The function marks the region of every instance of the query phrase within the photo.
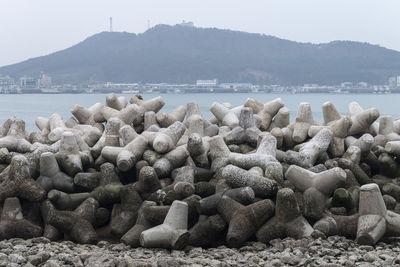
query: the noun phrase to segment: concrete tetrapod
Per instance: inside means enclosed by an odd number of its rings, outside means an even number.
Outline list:
[[[64,192],[70,193],[74,191],[74,180],[69,176],[61,171],[59,167],[54,154],[50,152],[46,152],[41,154],[40,159],[40,177],[36,180],[39,185],[47,192],[51,190],[51,189],[55,189],[60,190]]]
[[[328,101],[324,103],[323,102],[322,109],[324,121],[324,125],[327,125],[334,121],[336,121],[342,118],[342,116],[338,111],[332,102]]]
[[[217,213],[218,204],[223,196],[225,195],[242,204],[246,205],[250,204],[254,201],[255,197],[254,191],[249,187],[243,187],[239,188],[231,189],[226,189],[222,191],[216,193],[207,197],[202,198],[199,202],[197,206],[197,210],[199,214],[209,215],[213,215]]]
[[[133,127],[129,125],[125,125],[119,129],[119,143],[120,145],[122,140],[122,145],[124,146],[128,144],[135,139],[138,135],[136,131]],[[116,141],[115,144],[118,144]],[[107,143],[106,145],[108,145]]]
[[[182,145],[187,143],[188,141],[189,136],[195,133],[203,137],[206,135],[210,136],[209,134],[205,134],[205,128],[207,124],[209,124],[202,116],[198,115],[192,115],[187,123],[184,122],[184,124],[187,128],[184,133],[180,139],[177,143],[177,146]],[[218,130],[219,130],[218,126],[214,125]]]
[[[195,102],[191,101],[186,104],[186,112],[184,122],[187,128],[190,124],[193,118],[199,118],[197,117],[203,118],[203,116],[200,110],[200,109],[199,105]]]
[[[289,237],[296,238],[296,239],[311,236],[314,230],[308,222],[302,215],[294,192],[288,188],[283,188],[278,191],[276,201],[275,212],[275,216],[268,220],[256,233],[257,240],[264,243],[268,243],[272,239]]]
[[[78,124],[78,123],[74,118],[70,118],[66,123],[67,129],[65,129],[72,132],[76,135],[79,135],[88,146],[90,147],[94,146],[101,137],[102,135],[103,129],[100,130],[99,128],[90,125],[86,125]]]
[[[360,166],[361,154],[361,150],[359,147],[355,146],[350,146],[346,151],[344,154],[342,158],[338,159],[338,166],[344,169],[349,169],[353,173],[360,185],[371,183],[371,179]]]
[[[301,102],[299,105],[297,115],[295,122],[294,122],[288,126],[292,131],[292,140],[296,143],[300,143],[305,141],[308,135],[309,128],[313,125],[320,125],[315,121],[314,121],[311,109],[311,107],[310,103],[306,102]]]
[[[78,243],[83,244],[89,244],[97,242],[97,235],[93,227],[92,223],[94,222],[95,218],[96,211],[99,205],[99,203],[94,198],[89,198],[84,201],[73,211],[60,211],[53,208],[48,211],[46,221],[53,226],[71,237],[71,239]]]
[[[367,110],[363,110],[360,105],[356,102],[351,102],[348,106],[349,111],[352,121],[353,122],[348,134],[353,135],[360,134],[368,132],[375,136],[378,132],[378,125],[374,123],[380,114],[376,108],[372,108]]]
[[[391,154],[398,156],[400,155],[400,141],[390,141],[386,143],[385,148],[386,151]]]
[[[313,225],[313,228],[320,231],[326,235],[324,236],[332,236],[337,235],[344,236],[350,238],[355,238],[357,234],[359,215],[358,213],[348,216],[340,215],[336,215],[330,214],[322,218]]]
[[[187,143],[187,149],[191,158],[192,158],[197,167],[208,168],[210,167],[208,156],[208,152],[210,148],[210,146],[208,142],[203,141],[203,139],[200,134],[196,133],[193,133],[189,135]]]
[[[98,187],[100,183],[100,179],[101,173],[99,172],[82,172],[77,174],[76,174],[73,180],[74,185],[78,188],[83,190],[84,191],[91,191]]]
[[[141,233],[140,240],[140,244],[144,247],[153,247],[171,249],[183,249],[186,245],[188,241],[189,237],[189,233],[187,229],[188,217],[188,203],[181,201],[174,201],[171,206],[168,212],[167,216],[162,224],[144,231]]]
[[[233,110],[228,108],[222,104],[215,102],[213,102],[210,108],[210,110],[214,115],[222,124],[223,125],[227,126],[232,129],[239,125],[239,120],[234,111]]]
[[[165,102],[161,96],[156,97],[148,100],[143,100],[143,98],[139,95],[135,95],[130,98],[130,103],[139,105],[139,106],[144,108],[146,112],[148,111],[152,111],[156,113],[165,105]]]
[[[105,129],[102,135],[95,145],[91,147],[90,151],[91,151],[92,156],[96,158],[99,157],[104,146],[115,146],[119,147],[120,145],[120,139],[119,134],[121,121],[117,118],[110,118],[107,123],[105,127]],[[133,129],[131,126],[126,125],[123,127],[129,127]]]
[[[160,126],[157,121],[156,117],[156,113],[153,111],[148,111],[146,112],[145,112],[144,116],[143,129],[144,131],[148,130],[151,126],[160,128]]]
[[[224,138],[227,145],[234,144],[238,145],[243,144],[248,144],[253,146],[257,146],[258,135],[261,131],[257,128],[255,122],[252,109],[244,106],[241,110],[239,118],[239,125],[226,134]]]
[[[40,131],[38,132],[31,132],[31,134],[29,136],[29,141],[32,143],[39,142],[37,143],[42,143],[44,144],[49,142],[48,137],[48,135],[50,131],[49,121],[48,118],[42,117],[37,117],[35,120],[35,124]],[[2,132],[0,129],[0,136],[3,136]]]
[[[118,97],[116,94],[112,93],[111,93],[106,96],[106,105],[117,110],[121,110],[121,109],[125,108],[128,102],[126,98],[123,96]]]
[[[50,131],[47,137],[52,143],[56,142],[61,139],[63,134],[66,132],[71,132],[80,136],[87,144],[94,145],[100,137],[102,131],[102,127],[96,127],[89,125],[84,125],[80,124],[73,118],[71,118],[64,123],[64,122],[60,114],[54,113],[49,119],[49,125]]]
[[[101,156],[108,161],[116,165],[122,171],[127,171],[134,167],[136,163],[142,156],[148,145],[148,139],[142,135],[140,135],[135,138],[123,148],[119,147],[107,146],[104,147],[101,152]]]
[[[120,237],[126,233],[135,223],[137,218],[137,214],[142,202],[141,197],[135,189],[133,184],[129,185],[125,185],[120,191],[121,203],[114,204],[111,215],[111,219],[110,223],[111,229],[111,233],[116,236]]]
[[[393,197],[396,201],[399,201],[400,199],[400,186],[396,184],[392,183],[386,183],[380,188],[382,188],[382,192],[384,195],[388,195]]]
[[[380,173],[385,176],[394,178],[400,176],[400,167],[398,163],[395,159],[396,158],[391,157],[388,153],[384,152],[385,153],[381,153],[378,158]]]
[[[226,241],[230,247],[239,247],[251,237],[274,213],[274,204],[270,199],[261,200],[247,206],[244,206],[227,196],[223,196],[219,202],[217,208],[219,213],[229,225]]]
[[[227,184],[234,188],[250,186],[253,189],[256,196],[265,198],[266,197],[271,197],[275,195],[277,191],[278,187],[276,181],[270,179],[250,172],[232,165],[228,165],[222,169],[221,177],[225,180]]]
[[[104,105],[100,103],[95,103],[95,104],[91,106],[88,108],[83,107],[77,104],[72,107],[71,112],[81,125],[82,124],[91,125],[103,130],[104,128],[101,122],[105,121],[105,120],[101,113],[101,109],[102,109]]]
[[[41,203],[40,208],[41,217],[42,217],[44,225],[43,233],[43,237],[47,238],[52,241],[56,241],[62,239],[64,234],[55,227],[48,223],[48,213],[53,210],[54,210],[54,207],[52,203],[47,199]]]
[[[69,194],[55,189],[53,189],[48,192],[47,197],[47,198],[51,203],[53,205],[58,209],[63,210],[73,210],[77,207],[85,200],[90,197],[90,193],[86,192],[78,193],[73,193]]]
[[[333,168],[319,173],[314,173],[295,165],[291,165],[285,174],[286,179],[294,185],[296,189],[303,193],[304,203],[304,210],[303,214],[307,217],[315,219],[322,219],[325,208],[326,202],[337,187],[342,187],[346,180],[346,174],[344,170],[338,167]]]
[[[360,148],[361,152],[361,160],[370,166],[372,172],[376,173],[379,171],[380,167],[380,163],[379,163],[377,155],[373,152],[371,150],[372,147],[374,142],[374,139],[372,135],[368,133],[367,133],[356,139],[355,137],[351,136],[347,136],[345,139],[345,144],[348,149],[351,146],[356,146]]]
[[[332,131],[326,128],[319,131],[312,139],[305,143],[301,145],[299,152],[294,151],[290,150],[286,151],[284,158],[284,161],[289,164],[295,164],[302,167],[307,168],[312,167],[317,160],[320,155],[324,152],[326,152],[331,142],[333,135]]]
[[[141,107],[137,105],[133,104],[127,106],[121,110],[117,110],[110,107],[104,106],[101,111],[101,112],[107,122],[112,117],[118,118],[121,122],[121,126],[126,125],[124,124],[131,125],[137,125],[142,123],[143,122],[145,110]]]
[[[276,153],[277,141],[275,137],[270,135],[263,136],[255,153],[244,154],[231,152],[229,155],[229,162],[234,165],[238,167],[246,169],[250,169],[256,166],[262,168],[264,172],[265,177],[273,179],[279,183],[283,183],[283,173],[281,164],[276,160]]]
[[[333,157],[338,157],[342,155],[345,151],[345,143],[344,139],[348,134],[348,132],[352,124],[350,117],[342,117],[335,121],[331,121],[328,125],[324,126],[311,126],[308,131],[308,135],[313,138],[321,129],[326,128],[330,129],[333,134],[332,140],[328,149]]]
[[[46,192],[36,181],[32,179],[28,169],[27,160],[23,155],[15,155],[11,160],[8,179],[7,179],[0,184],[0,202],[4,201],[6,198],[13,197],[19,197],[19,198],[34,202],[38,202],[44,200]]]
[[[140,246],[140,236],[142,232],[153,227],[154,227],[154,223],[153,223],[146,219],[144,215],[144,210],[148,208],[150,206],[154,206],[158,205],[154,202],[150,201],[143,201],[138,211],[137,215],[137,219],[135,225],[124,234],[121,238],[121,242],[122,242],[134,248]]]
[[[211,171],[215,173],[216,172],[221,168],[227,165],[229,161],[229,157],[231,152],[228,147],[224,141],[222,136],[220,135],[216,135],[218,136],[211,137],[209,140],[210,150],[209,152],[211,160]]]
[[[54,153],[57,149],[58,151],[58,146],[54,144],[50,146],[49,145],[45,145],[38,143],[33,144],[34,149],[32,152],[24,153],[23,156],[27,159],[27,163],[29,171],[32,177],[38,177],[40,174],[40,155],[45,152],[50,152]],[[20,153],[14,152],[10,152],[5,148],[3,148],[2,153],[2,159],[3,163],[8,164],[10,163],[12,158],[17,155],[21,155]],[[9,164],[1,174],[2,178],[0,178],[0,179],[4,180],[5,177],[8,177],[8,173],[10,169],[10,165]]]
[[[169,113],[163,112],[158,112],[156,115],[156,119],[158,123],[162,128],[166,128],[168,127],[177,121],[183,122],[182,121],[184,120],[186,113],[186,108],[183,106],[181,105],[177,107]]]
[[[156,152],[161,153],[166,153],[174,149],[177,143],[184,133],[184,132],[186,128],[184,124],[179,121],[176,121],[171,125],[167,128],[157,133],[152,144],[153,147]]]
[[[359,200],[359,186],[354,186],[352,187],[347,189],[343,188],[337,188],[334,192],[331,201],[330,206],[333,207],[343,207],[347,210],[347,214],[353,214],[358,212]]]
[[[157,160],[156,161],[153,165],[153,167],[156,171],[157,175],[160,179],[165,178],[169,176],[173,169],[180,167],[185,163],[189,155],[189,153],[186,148],[187,147],[183,145],[174,149],[166,154],[161,158]]]
[[[283,108],[284,104],[281,98],[277,98],[271,101],[264,104],[261,103],[254,99],[250,98],[248,98],[245,103],[243,107],[248,107],[252,109],[254,114],[257,114],[261,119],[260,129],[264,131],[268,130],[272,120],[281,108]]]
[[[156,195],[155,199],[152,198],[152,201],[156,199],[161,202],[165,205],[170,205],[173,201],[177,200],[181,200],[190,196],[195,193],[194,178],[194,169],[190,166],[185,166],[175,170],[177,170],[177,174],[175,178],[173,183],[163,188],[154,194],[152,196]]]
[[[392,116],[381,116],[379,122],[379,130],[378,134],[374,138],[374,142],[373,146],[381,146],[385,147],[386,143],[392,141],[400,141],[400,135],[394,131]]]
[[[400,215],[391,211],[387,211],[384,201],[379,188],[377,184],[367,184],[360,188],[359,217],[358,221],[357,238],[357,243],[365,245],[374,245],[384,236],[400,236]]]
[[[61,139],[62,135],[65,131],[68,131],[68,129],[65,124],[60,114],[54,113],[49,118],[49,129],[50,131],[48,135],[48,139],[52,142],[55,142]]]
[[[116,172],[115,167],[113,164],[107,162],[100,166],[101,171],[100,176],[100,181],[99,185],[93,191],[89,192],[76,193],[68,194],[57,190],[53,190],[49,191],[47,197],[56,208],[64,210],[64,209],[73,210],[87,198],[92,197],[98,201],[101,205],[105,205],[112,204],[120,202],[120,192],[123,187]]]
[[[188,244],[192,246],[208,247],[213,245],[213,243],[219,239],[222,235],[226,228],[227,224],[224,220],[221,215],[217,214],[208,217],[204,215],[200,216],[198,221],[189,231],[190,235]]]
[[[0,240],[7,239],[16,238],[20,238],[27,239],[41,236],[43,231],[41,227],[32,223],[28,220],[23,217],[22,210],[19,199],[15,197],[5,199],[2,210],[1,214],[0,225]]]
[[[149,166],[144,166],[140,171],[138,180],[135,184],[135,188],[137,192],[141,195],[143,199],[148,199],[149,195],[161,188],[161,184],[154,169],[155,168],[153,168]]]
[[[110,163],[105,163],[100,166],[101,172],[100,185],[91,192],[89,195],[95,199],[102,205],[112,204],[120,202],[121,196],[120,198],[120,193],[123,188],[124,187],[120,181],[118,174],[116,173],[116,169],[114,165]]]
[[[62,134],[59,151],[55,154],[57,161],[62,170],[66,173],[72,177],[79,172],[82,172],[83,168],[82,157],[86,157],[86,154],[80,152],[80,148],[74,135],[72,132],[67,131]]]
[[[290,123],[290,110],[286,107],[281,107],[275,116],[272,120],[269,126],[268,131],[272,131],[272,129],[277,128],[281,129],[287,127]]]
[[[24,153],[32,151],[32,145],[25,138],[26,134],[25,129],[25,121],[15,118],[11,118],[6,121],[3,125],[4,136],[0,135],[0,148],[7,148],[9,152],[13,151],[21,153]]]

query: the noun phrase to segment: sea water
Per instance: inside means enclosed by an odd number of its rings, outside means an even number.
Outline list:
[[[211,93],[209,94],[143,94],[145,100],[158,96],[162,96],[166,103],[162,110],[168,112],[180,105],[186,105],[189,101],[194,101],[198,103],[203,114],[206,118],[210,118],[212,115],[209,108],[214,101],[222,103],[228,102],[235,106],[242,105],[246,99],[250,97],[264,103],[279,97],[283,99],[285,106],[289,108],[291,113],[291,122],[295,119],[299,102],[307,102],[311,103],[314,119],[322,123],[323,119],[321,105],[327,101],[331,101],[336,107],[341,114],[348,114],[347,104],[353,101],[357,101],[365,109],[375,107],[379,109],[381,115],[391,115],[394,119],[400,116],[400,109],[397,105],[400,100],[400,94],[291,94],[248,93]],[[106,94],[20,94],[8,95],[2,94],[0,97],[0,123],[2,123],[8,118],[14,116],[25,121],[27,131],[33,131],[38,130],[34,123],[37,116],[48,117],[55,113],[59,113],[66,120],[73,115],[70,112],[73,105],[77,104],[88,107],[98,102],[105,103]],[[131,95],[125,94],[120,94],[129,99]]]

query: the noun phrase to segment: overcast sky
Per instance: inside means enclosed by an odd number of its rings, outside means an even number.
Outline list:
[[[113,30],[141,33],[147,29],[148,19],[151,26],[162,23],[174,25],[184,20],[194,22],[197,27],[213,27],[273,35],[281,38],[304,42],[320,43],[335,40],[352,40],[372,43],[400,51],[400,35],[398,30],[400,25],[400,0],[246,0],[87,0],[0,0],[0,66],[11,64],[30,58],[48,54],[71,46],[96,33],[109,29],[109,17],[113,17]]]

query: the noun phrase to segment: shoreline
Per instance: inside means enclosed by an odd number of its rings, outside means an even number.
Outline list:
[[[325,239],[319,239],[305,238],[296,240],[289,238],[271,240],[269,246],[259,242],[247,242],[241,249],[230,248],[223,246],[205,249],[187,246],[183,251],[161,249],[131,248],[122,243],[111,244],[106,241],[101,241],[96,245],[81,245],[69,241],[51,242],[43,237],[25,240],[19,239],[4,240],[0,242],[0,266],[46,266],[50,267],[65,266],[111,266],[221,266],[392,266],[400,263],[400,239],[387,240],[387,243],[380,242],[373,246],[365,246],[359,245],[353,241],[339,236],[332,236]]]

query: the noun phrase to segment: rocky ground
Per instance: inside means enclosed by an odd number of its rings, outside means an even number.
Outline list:
[[[68,241],[58,242],[51,242],[44,238],[38,238],[27,240],[13,239],[0,242],[0,266],[46,266],[50,267],[63,266],[201,266],[335,266],[391,266],[400,265],[400,240],[388,240],[384,243],[378,243],[375,247],[358,245],[353,241],[340,237],[335,236],[324,239],[295,239],[273,240],[269,246],[258,242],[248,243],[240,249],[232,249],[224,246],[216,248],[205,249],[189,247],[182,251],[170,251],[162,249],[147,249],[141,248],[133,249],[123,244],[112,244],[102,241],[95,245],[80,245]]]

